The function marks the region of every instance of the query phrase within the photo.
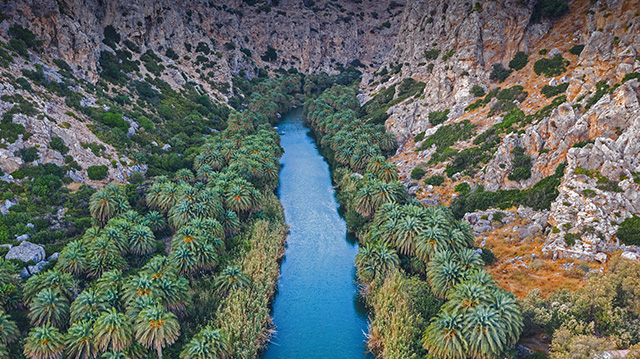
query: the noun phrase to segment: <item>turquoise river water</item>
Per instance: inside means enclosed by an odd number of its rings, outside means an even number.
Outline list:
[[[285,257],[281,266],[281,275],[273,307],[273,315],[276,331],[264,355],[263,359],[311,359],[315,358],[334,359],[369,358],[365,354],[365,333],[367,329],[367,312],[358,298],[354,262],[358,247],[353,239],[347,236],[346,224],[338,212],[338,206],[331,180],[329,166],[320,154],[302,121],[302,111],[298,109],[288,114],[279,123],[279,130],[286,132],[281,137],[281,144],[285,151],[281,161],[280,183],[278,194],[284,209],[286,222],[290,226]]]

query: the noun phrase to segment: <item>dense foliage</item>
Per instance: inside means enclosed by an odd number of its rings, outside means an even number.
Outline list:
[[[469,354],[485,358],[497,358],[507,353],[517,340],[522,329],[522,321],[515,297],[496,287],[493,280],[482,268],[483,262],[480,255],[472,249],[473,237],[467,224],[455,220],[450,210],[444,207],[425,207],[409,197],[403,185],[399,183],[395,166],[385,160],[382,139],[384,129],[368,123],[363,124],[358,117],[359,110],[354,88],[333,87],[305,107],[306,117],[319,140],[325,155],[333,168],[333,176],[339,188],[338,198],[343,207],[349,230],[355,232],[363,245],[356,258],[357,273],[364,286],[363,291],[374,312],[374,318],[370,330],[369,348],[385,358],[423,358],[427,353],[444,358],[461,358]],[[374,151],[356,152],[361,144],[370,146],[372,142]],[[445,132],[457,138],[460,131],[450,129]]]

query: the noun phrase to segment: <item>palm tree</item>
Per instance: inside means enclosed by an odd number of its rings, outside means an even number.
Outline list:
[[[44,325],[49,325],[57,327],[61,327],[66,325],[69,317],[69,304],[66,298],[56,290],[48,288],[43,290],[38,294],[34,298],[30,305],[30,311],[28,315],[31,321],[31,324],[39,326]]]
[[[125,266],[126,262],[122,256],[120,251],[113,242],[103,237],[101,237],[92,242],[89,247],[89,251],[92,255],[89,260],[88,269],[89,275],[95,277],[99,276],[108,271],[121,268]]]
[[[165,311],[161,306],[151,306],[141,311],[136,319],[134,329],[136,340],[148,348],[155,348],[159,359],[162,359],[162,348],[175,342],[180,333],[180,327],[176,317],[173,313]]]
[[[131,280],[127,283],[124,295],[125,301],[129,303],[138,297],[147,296],[152,296],[154,290],[156,285],[153,279],[144,273],[141,273],[130,279]]]
[[[57,328],[50,326],[42,326],[40,327],[35,327],[31,329],[24,345],[24,355],[30,359],[61,359],[65,347],[64,342],[64,337]]]
[[[240,221],[236,213],[230,210],[226,210],[228,211],[225,211],[222,220],[222,225],[226,234],[233,234],[237,232],[240,227]]]
[[[130,207],[126,195],[123,190],[122,187],[114,184],[110,184],[98,191],[91,196],[89,204],[89,209],[92,216],[95,219],[102,225],[103,225],[110,219],[121,213],[130,209]]]
[[[225,358],[229,351],[228,343],[224,335],[217,329],[212,329],[211,327],[207,326],[188,343],[184,347],[180,355],[180,359],[208,359]]]
[[[469,248],[465,248],[460,250],[456,255],[458,262],[462,268],[466,270],[470,270],[473,268],[483,267],[484,263],[479,254],[474,250]]]
[[[5,314],[0,306],[0,344],[8,344],[12,342],[17,338],[19,334],[19,330],[15,322],[11,321],[9,315]]]
[[[418,217],[409,215],[405,215],[395,225],[393,237],[395,240],[395,245],[401,253],[408,255],[414,252],[416,241],[423,229],[423,225],[421,219]]]
[[[463,282],[455,286],[450,295],[450,300],[445,304],[445,308],[450,311],[459,313],[464,316],[468,311],[488,302],[489,300],[489,290],[484,286],[470,281],[468,282]]]
[[[88,288],[78,295],[78,296],[71,305],[71,322],[87,321],[92,322],[108,309],[108,307],[105,296],[103,294],[92,288]]]
[[[505,344],[508,346],[514,345],[519,339],[524,327],[522,316],[518,302],[514,295],[503,290],[497,288],[492,291],[490,302],[490,306],[497,311],[502,319],[502,322],[505,328],[506,338]]]
[[[243,288],[249,286],[250,280],[242,271],[239,267],[235,266],[227,266],[222,272],[216,279],[214,283],[215,287],[220,291],[227,294],[230,290],[238,288]]]
[[[166,226],[166,222],[163,216],[159,212],[155,211],[152,211],[145,215],[142,223],[143,224],[147,226],[153,231],[158,231],[162,229]]]
[[[187,246],[177,246],[179,247],[174,247],[170,255],[171,260],[175,263],[178,269],[181,274],[186,274],[194,272],[197,269],[198,261],[196,254]]]
[[[69,273],[76,276],[80,275],[86,271],[87,266],[86,251],[84,246],[78,241],[73,241],[68,244],[61,252],[55,267],[62,272]]]
[[[396,252],[385,245],[380,243],[367,243],[362,247],[361,247],[356,256],[355,262],[358,269],[358,276],[371,282],[372,281],[377,278],[383,277],[392,270],[399,267],[400,262]]]
[[[183,168],[175,172],[174,179],[174,180],[178,181],[182,181],[189,182],[193,181],[195,178],[192,171],[186,168]]]
[[[140,297],[135,297],[127,306],[126,310],[126,314],[133,322],[136,319],[141,311],[148,307],[158,305],[159,301],[155,298],[151,296],[142,296]]]
[[[463,321],[461,316],[457,313],[452,313],[442,310],[431,322],[424,332],[423,341],[424,347],[434,356],[441,359],[465,359],[468,357],[467,352],[468,345],[463,332]]]
[[[113,351],[122,351],[131,345],[133,337],[131,322],[125,314],[119,313],[113,308],[111,308],[97,319],[93,327],[93,334],[96,346],[99,351],[103,352],[110,348]]]
[[[126,232],[120,229],[113,225],[111,225],[112,221],[110,221],[108,226],[103,229],[102,233],[103,237],[112,243],[117,248],[120,253],[124,254],[128,249],[128,232],[130,229],[128,227]],[[127,221],[126,223],[130,225]]]
[[[437,253],[446,249],[449,246],[446,242],[446,232],[438,226],[431,226],[427,225],[422,232],[416,239],[416,253],[417,257],[426,262]]]
[[[232,186],[227,192],[225,196],[225,205],[228,209],[239,212],[242,211],[248,211],[252,206],[252,201],[251,194],[248,188],[243,187],[239,186]]]
[[[132,254],[139,255],[143,255],[151,253],[156,250],[156,241],[152,231],[149,227],[142,225],[135,225],[132,229],[129,235],[129,250]]]
[[[30,277],[27,281],[23,290],[23,295],[25,302],[29,302],[40,292],[45,289],[57,290],[65,297],[69,300],[73,298],[77,289],[77,284],[75,278],[70,274],[61,272],[57,270],[51,270],[38,274],[38,275]]]
[[[178,229],[189,222],[193,218],[191,217],[192,207],[192,201],[186,200],[182,200],[170,209],[168,213],[169,225],[174,229]]]
[[[92,323],[87,321],[82,321],[74,324],[70,327],[65,337],[66,338],[65,342],[67,347],[66,352],[68,358],[79,359],[95,359],[97,354],[93,339]]]
[[[163,306],[172,312],[177,313],[181,311],[185,308],[189,298],[188,292],[189,290],[189,284],[188,280],[182,277],[175,277],[170,279],[167,277],[162,277],[157,280],[157,289],[159,292],[158,298]]]
[[[453,254],[447,250],[436,254],[428,264],[427,275],[435,295],[441,298],[445,298],[448,294],[450,290],[463,280],[467,273],[457,262]]]
[[[505,342],[506,334],[505,327],[497,310],[485,305],[481,305],[471,310],[465,318],[465,322],[464,331],[468,340],[470,354],[476,358],[496,358],[502,354],[505,348]]]

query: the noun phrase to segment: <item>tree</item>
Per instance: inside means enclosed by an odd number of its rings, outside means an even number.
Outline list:
[[[125,314],[119,313],[113,308],[110,308],[107,312],[103,313],[95,322],[93,328],[93,334],[98,351],[103,352],[110,348],[113,351],[122,351],[131,345],[133,337],[132,327],[129,319]]]
[[[222,272],[216,279],[214,283],[215,287],[222,292],[227,293],[232,289],[243,288],[249,286],[250,280],[242,271],[239,267],[235,266],[227,266]]]
[[[468,357],[468,345],[463,333],[463,318],[456,312],[448,312],[443,310],[432,321],[425,331],[423,338],[424,347],[433,355],[441,359],[464,359]]]
[[[121,213],[130,209],[129,203],[122,187],[114,184],[110,184],[93,194],[90,199],[89,209],[93,218],[99,221],[103,225],[110,219]]]
[[[8,344],[12,342],[17,338],[19,334],[19,330],[15,322],[11,321],[9,315],[5,314],[0,306],[0,344]]]
[[[392,270],[399,267],[400,262],[396,252],[384,244],[380,243],[367,243],[361,247],[356,256],[355,263],[358,270],[358,277],[371,281],[375,280],[377,278],[383,278]]]
[[[441,298],[445,298],[453,287],[460,283],[467,274],[465,270],[460,266],[451,252],[447,251],[443,251],[435,255],[429,263],[427,269],[427,275],[435,295]]]
[[[83,321],[94,322],[103,312],[107,311],[108,307],[105,296],[98,291],[92,288],[88,288],[81,292],[71,305],[71,320],[73,323]]]
[[[167,312],[160,306],[151,306],[141,311],[136,319],[134,329],[136,340],[148,348],[155,348],[159,359],[162,359],[162,348],[174,342],[178,337],[180,333],[180,328],[177,319],[173,313]]]
[[[42,326],[40,327],[35,327],[31,329],[24,345],[24,355],[30,359],[61,359],[65,347],[64,342],[64,338],[57,328],[50,326]]]
[[[46,289],[56,290],[68,299],[72,299],[76,293],[77,287],[76,281],[70,274],[62,273],[57,270],[50,270],[43,273],[38,274],[29,278],[26,283],[23,292],[23,296],[26,302],[30,302],[37,294]]]
[[[59,291],[48,288],[43,290],[38,294],[34,298],[30,305],[30,311],[28,315],[32,325],[42,326],[43,325],[49,325],[57,327],[61,327],[66,325],[69,317],[69,304],[66,298],[59,293]]]
[[[132,254],[139,255],[143,255],[151,253],[155,251],[156,245],[156,241],[152,231],[149,227],[142,225],[135,225],[132,229],[129,236],[129,249]]]
[[[80,322],[73,324],[69,329],[65,337],[66,351],[68,358],[79,359],[91,359],[96,358],[96,350],[93,338],[93,332],[91,322],[87,321],[80,321]]]
[[[226,337],[217,329],[213,329],[209,326],[207,326],[188,343],[184,347],[180,355],[180,359],[208,359],[225,358],[229,351],[229,348]]]
[[[86,271],[87,267],[86,251],[84,246],[78,241],[71,242],[61,251],[60,256],[56,264],[56,268],[62,272],[69,273],[73,275],[80,275]]]
[[[481,305],[469,311],[465,318],[465,324],[464,329],[469,345],[469,351],[474,357],[481,358],[497,358],[506,349],[505,340],[505,328],[498,312],[494,309],[485,305]]]

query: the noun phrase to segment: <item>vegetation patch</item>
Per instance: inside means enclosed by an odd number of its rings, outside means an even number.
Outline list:
[[[531,177],[531,170],[532,164],[530,156],[526,155],[524,148],[520,147],[515,147],[512,151],[512,155],[514,156],[513,163],[513,167],[512,172],[508,175],[508,179],[514,181],[519,181],[527,179]]]
[[[569,61],[565,59],[561,55],[557,55],[552,58],[544,58],[539,60],[534,63],[534,72],[538,75],[544,74],[547,77],[553,77],[559,75],[563,73],[568,69],[565,68],[569,65]]]
[[[429,122],[432,126],[436,126],[440,124],[445,122],[448,118],[448,115],[450,111],[451,110],[447,109],[443,111],[434,111],[430,112],[428,116]]]
[[[509,68],[516,71],[520,70],[526,66],[529,60],[529,58],[527,54],[521,51],[520,51],[515,54],[515,55],[513,59],[509,62]]]
[[[551,98],[556,96],[566,91],[569,85],[568,81],[567,83],[560,84],[556,86],[545,85],[542,89],[541,92],[546,98]]]
[[[505,68],[502,64],[498,63],[492,65],[492,70],[490,74],[490,79],[499,83],[504,81],[505,79],[509,77],[512,71]]]

